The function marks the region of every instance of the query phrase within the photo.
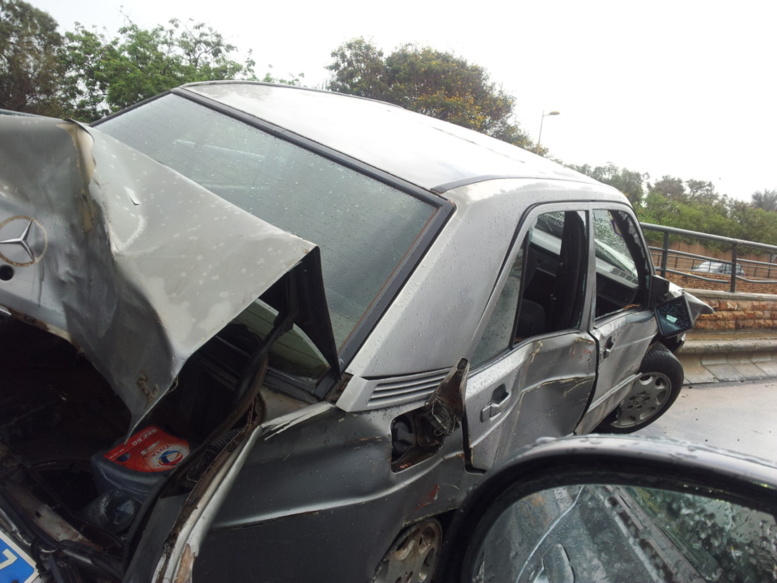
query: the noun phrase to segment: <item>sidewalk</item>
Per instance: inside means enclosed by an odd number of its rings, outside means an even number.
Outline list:
[[[684,367],[686,385],[694,385],[723,382],[736,382],[777,378],[777,333],[772,330],[750,331],[724,333],[691,333],[682,349],[677,354]]]

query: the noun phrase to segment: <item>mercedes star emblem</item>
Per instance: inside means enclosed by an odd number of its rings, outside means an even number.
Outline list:
[[[7,219],[0,224],[0,260],[17,267],[33,265],[41,260],[47,249],[48,242],[46,232],[42,225],[33,218],[24,216],[16,216]]]

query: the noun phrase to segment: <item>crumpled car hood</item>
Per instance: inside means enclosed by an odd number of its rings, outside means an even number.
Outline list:
[[[69,121],[0,115],[0,309],[65,337],[82,350],[130,409],[134,427],[171,387],[185,360],[316,247],[251,215],[178,174],[100,132]]]

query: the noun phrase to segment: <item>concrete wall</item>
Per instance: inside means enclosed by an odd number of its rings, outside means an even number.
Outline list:
[[[698,289],[689,289],[689,291],[710,305],[716,312],[711,315],[703,315],[697,320],[693,333],[697,334],[738,331],[763,331],[771,335],[777,334],[777,295],[744,293],[731,294],[727,292]]]

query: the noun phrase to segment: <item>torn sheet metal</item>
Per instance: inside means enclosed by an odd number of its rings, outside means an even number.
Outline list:
[[[65,336],[81,349],[131,410],[134,426],[170,388],[185,360],[313,249],[314,245],[250,215],[180,175],[94,129],[88,129],[76,123],[37,117],[0,116],[0,305],[16,315]]]

